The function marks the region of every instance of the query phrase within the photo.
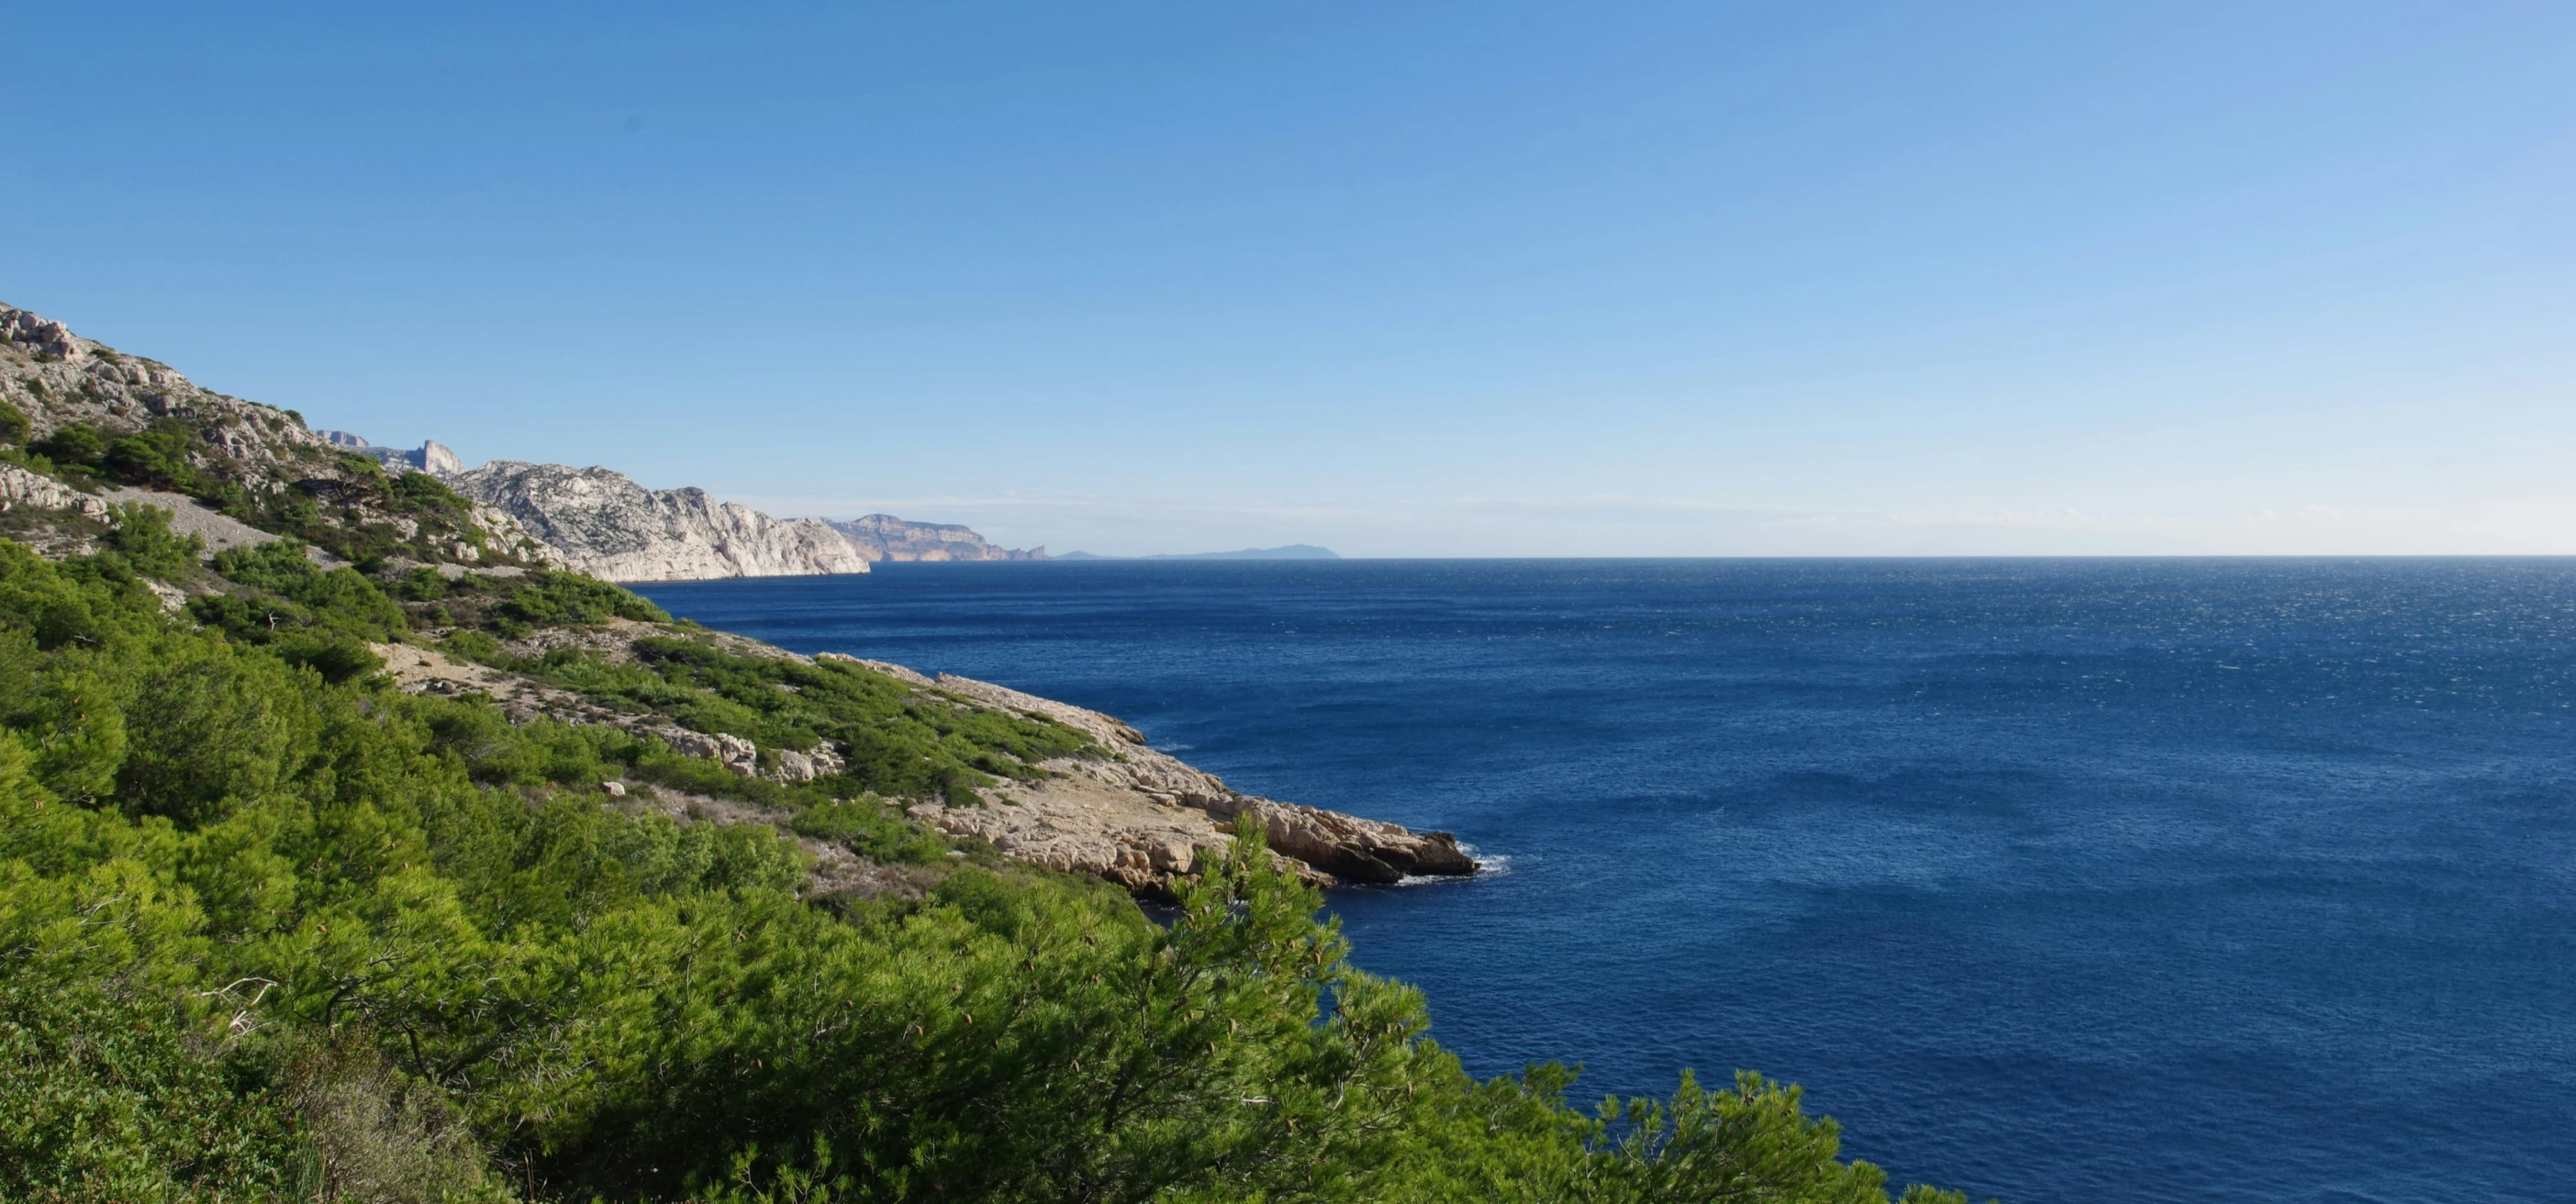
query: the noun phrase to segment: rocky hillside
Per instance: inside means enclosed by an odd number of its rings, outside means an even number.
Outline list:
[[[995,546],[965,525],[910,522],[888,514],[871,514],[855,520],[829,520],[829,525],[849,539],[868,560],[915,561],[972,561],[1047,560],[1045,548],[1008,549]]]
[[[432,563],[561,565],[610,580],[646,581],[867,572],[869,561],[1044,559],[1044,550],[998,549],[964,526],[913,523],[885,514],[837,524],[821,519],[779,519],[694,489],[651,491],[613,470],[499,461],[468,471],[453,451],[433,441],[411,450],[377,446],[355,433],[308,429],[301,415],[202,388],[161,362],[121,353],[33,312],[0,304],[0,399],[28,420],[21,446],[45,461],[0,484],[0,508],[60,486],[86,499],[72,507],[103,513],[118,489],[154,491],[164,507],[178,506],[181,526],[211,534],[218,528],[197,509],[263,530],[283,530],[346,560],[400,557]],[[75,524],[29,537],[78,541],[98,532]]]
[[[300,415],[200,387],[167,365],[78,336],[56,320],[0,303],[0,444],[13,444],[0,458],[9,470],[6,498],[24,503],[70,495],[72,504],[11,507],[5,533],[40,546],[76,552],[107,529],[98,522],[112,502],[148,501],[175,512],[180,529],[206,535],[250,529],[290,535],[338,559],[513,566],[546,564],[549,553],[507,516],[469,502],[425,474],[389,472],[373,459],[337,448],[307,427]]]
[[[466,497],[512,516],[572,568],[608,580],[634,582],[866,572],[869,559],[848,539],[821,519],[780,520],[740,504],[719,502],[701,489],[648,490],[624,475],[597,466],[584,469],[503,460],[444,477],[445,483]]]

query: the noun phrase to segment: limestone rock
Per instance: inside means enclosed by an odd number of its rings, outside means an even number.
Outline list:
[[[113,436],[138,432],[158,421],[174,419],[193,427],[224,458],[223,473],[255,490],[272,491],[326,469],[334,455],[329,445],[288,413],[202,388],[159,361],[127,355],[73,333],[61,322],[0,303],[0,396],[30,417],[30,442],[42,440],[69,425],[89,425]]]
[[[1138,873],[1165,874],[1154,851],[1188,835],[1200,848],[1225,841],[1237,816],[1248,816],[1262,828],[1273,850],[1340,882],[1391,886],[1412,877],[1473,875],[1479,868],[1447,832],[1416,833],[1399,825],[1243,794],[1226,786],[1220,779],[1146,745],[1140,732],[1114,717],[985,682],[944,674],[935,679],[940,691],[982,704],[1054,720],[1089,734],[1115,755],[1107,760],[1059,759],[1040,766],[1060,776],[1034,784],[1005,783],[986,792],[996,805],[976,809],[936,808],[925,816],[949,831],[983,837],[1014,857],[1021,848],[1048,865],[1060,859],[1122,881]]]
[[[253,497],[300,489],[332,504],[331,522],[351,528],[381,523],[423,538],[416,550],[462,561],[533,560],[543,563],[541,545],[511,525],[493,526],[498,512],[482,513],[460,525],[442,521],[438,539],[428,539],[418,523],[393,512],[372,473],[353,473],[344,456],[369,446],[354,434],[310,431],[299,415],[202,388],[167,366],[73,334],[61,323],[15,307],[0,305],[0,398],[28,415],[30,442],[42,441],[73,425],[89,426],[110,439],[155,428],[183,427],[196,437],[187,454],[189,468],[210,478],[239,486]],[[452,463],[454,454],[431,443],[413,455],[421,464]],[[481,546],[466,542],[480,526]],[[179,508],[182,529],[193,519]]]
[[[391,471],[412,470],[442,477],[464,471],[463,463],[453,450],[434,441],[427,441],[418,449],[403,449],[374,445],[363,437],[347,431],[321,430],[314,433],[332,447],[373,458]]]
[[[1048,559],[1044,548],[1019,550],[997,547],[965,525],[910,522],[887,514],[871,514],[855,520],[826,520],[853,543],[866,559],[901,561],[983,561]]]
[[[98,497],[80,492],[35,472],[12,464],[0,463],[0,512],[21,504],[43,509],[75,510],[93,519],[105,519],[107,512],[105,502]]]
[[[1425,876],[1469,876],[1479,869],[1447,833],[1416,833],[1393,824],[1241,794],[1213,776],[1147,746],[1134,728],[1108,715],[955,675],[931,679],[899,666],[826,652],[809,660],[856,664],[910,685],[927,699],[969,708],[1005,710],[1062,722],[1093,737],[1107,754],[1053,759],[1039,766],[1047,775],[1034,781],[1004,780],[981,789],[981,805],[953,806],[938,800],[911,800],[909,814],[952,835],[982,839],[1010,858],[1063,871],[1093,873],[1139,893],[1169,896],[1178,878],[1197,872],[1230,845],[1235,817],[1248,816],[1266,832],[1276,866],[1319,885],[1390,885]],[[759,775],[765,758],[774,781],[812,780],[841,770],[841,751],[825,743],[809,750],[763,749],[740,737],[687,731],[660,717],[611,711],[570,693],[488,667],[449,660],[435,651],[406,645],[376,645],[391,677],[404,690],[449,695],[487,693],[517,722],[540,714],[577,724],[602,724],[658,738],[684,754],[708,758],[745,777]],[[557,647],[579,647],[610,663],[632,663],[634,639],[672,633],[664,626],[618,620],[596,629],[545,631],[503,646],[513,657],[533,657]],[[696,633],[733,651],[806,659],[741,637]]]
[[[844,759],[826,742],[808,751],[782,750],[776,751],[777,767],[769,776],[774,780],[785,782],[809,781],[839,773],[847,766]]]
[[[655,581],[866,572],[869,565],[850,541],[819,519],[780,520],[736,503],[720,503],[699,488],[652,491],[613,471],[502,460],[444,478],[459,493],[510,518],[571,568],[614,581]]]
[[[672,726],[653,728],[674,750],[686,755],[713,759],[730,771],[745,777],[758,777],[758,748],[752,741],[728,734],[718,733],[700,733]]]

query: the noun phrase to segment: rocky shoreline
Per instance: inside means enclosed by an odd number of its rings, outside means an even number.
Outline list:
[[[980,791],[977,805],[922,800],[906,807],[911,817],[950,835],[984,841],[1006,858],[1063,872],[1094,874],[1143,896],[1164,897],[1232,843],[1235,822],[1247,817],[1260,828],[1281,867],[1321,886],[1392,886],[1411,878],[1473,876],[1480,868],[1448,832],[1414,832],[1396,824],[1251,795],[1148,745],[1143,733],[1112,716],[974,679],[944,674],[933,679],[903,666],[828,652],[809,658],[743,637],[704,632],[730,652],[801,660],[839,660],[886,676],[950,705],[1014,712],[1066,725],[1093,738],[1099,755],[1053,758],[1036,765],[1046,776],[1030,781],[1005,779]],[[688,755],[708,757],[745,776],[804,781],[838,767],[834,749],[762,749],[738,738],[687,731],[655,717],[620,713],[566,690],[413,645],[373,645],[398,688],[413,693],[488,695],[515,721],[544,717],[572,723],[615,726],[657,738]],[[617,620],[594,632],[547,631],[508,651],[529,657],[572,644],[611,663],[632,660],[634,640],[675,634],[663,625]]]
[[[1159,886],[1171,875],[1190,873],[1199,857],[1225,846],[1238,817],[1248,817],[1262,829],[1271,848],[1335,884],[1394,885],[1411,876],[1472,876],[1479,868],[1448,832],[1417,833],[1397,825],[1233,791],[1216,777],[1148,746],[1142,733],[1114,717],[980,681],[944,674],[934,681],[911,678],[957,697],[1060,722],[1090,735],[1112,754],[1107,759],[1048,761],[1040,766],[1058,775],[1036,783],[1005,783],[985,807],[959,808],[930,803],[911,808],[913,814],[953,834],[976,836],[1023,860],[1100,874],[1139,890]]]

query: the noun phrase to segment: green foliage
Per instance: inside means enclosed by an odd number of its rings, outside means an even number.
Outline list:
[[[106,547],[134,572],[168,581],[182,579],[204,552],[204,539],[192,533],[184,536],[172,532],[172,512],[157,506],[132,503],[110,506],[114,527],[105,540]]]
[[[281,491],[253,490],[236,478],[240,472],[218,448],[203,444],[195,451],[209,466],[174,484],[228,515],[256,527],[311,544],[371,571],[397,556],[434,562],[458,559],[509,563],[508,550],[492,546],[484,531],[471,522],[471,504],[426,473],[405,472],[390,477],[372,458],[342,453],[305,466],[316,473]]]
[[[807,808],[795,817],[792,828],[797,834],[840,845],[880,863],[929,864],[946,852],[945,842],[890,813],[890,804],[871,798],[853,802],[837,800]]]
[[[508,592],[497,608],[497,627],[506,634],[517,635],[538,627],[600,624],[614,618],[648,622],[669,622],[670,616],[646,599],[616,585],[578,574],[533,570]]]
[[[313,613],[294,633],[172,623],[149,592],[90,561],[53,565],[0,541],[0,1197],[37,1200],[1024,1201],[1885,1201],[1878,1171],[1838,1160],[1835,1129],[1801,1114],[1796,1092],[1758,1079],[1585,1113],[1566,1107],[1562,1067],[1479,1084],[1430,1039],[1420,994],[1355,970],[1314,889],[1274,871],[1255,828],[1187,884],[1167,925],[1103,882],[939,856],[945,842],[844,779],[743,787],[791,808],[799,835],[913,863],[921,897],[806,899],[807,852],[770,824],[663,815],[644,786],[613,800],[598,783],[723,770],[615,728],[509,721],[491,704],[393,693],[355,671],[334,682],[296,641],[378,620],[324,612],[370,596],[328,593],[294,549],[227,556],[228,578]],[[1052,725],[967,729],[967,711],[855,667],[768,660],[670,639],[637,666],[550,655],[551,671],[644,698],[657,689],[715,697],[760,731],[885,731],[894,743],[1010,762],[1076,744]]]
[[[31,424],[26,414],[15,405],[0,399],[0,444],[23,444],[30,432]]]
[[[333,1035],[294,1034],[272,1056],[310,1148],[306,1155],[314,1190],[302,1198],[390,1204],[503,1204],[513,1198],[470,1128],[443,1091],[403,1073],[383,1059],[365,1029],[353,1027]]]
[[[108,451],[108,439],[96,428],[81,424],[72,424],[62,428],[30,449],[63,466],[91,466],[103,459]]]
[[[449,634],[440,645],[448,654],[466,660],[488,663],[498,660],[502,655],[501,643],[496,637],[481,631],[462,630]]]
[[[304,631],[282,634],[275,642],[275,651],[287,663],[312,669],[328,683],[338,684],[364,677],[383,669],[383,661],[365,642],[343,634],[322,634]]]
[[[252,1201],[298,1196],[307,1162],[287,1105],[243,1059],[206,1056],[173,1001],[151,999],[104,981],[55,982],[41,979],[24,958],[0,954],[0,1199],[108,1204]]]
[[[392,480],[387,491],[390,508],[399,513],[414,515],[442,515],[459,522],[471,512],[467,500],[429,474],[407,470]]]
[[[735,653],[690,638],[648,637],[633,644],[643,665],[623,668],[571,657],[542,669],[553,681],[672,716],[693,729],[739,735],[768,747],[807,748],[825,738],[849,750],[848,785],[889,797],[938,798],[961,804],[976,802],[973,790],[1000,777],[1035,777],[1034,763],[1055,757],[1098,753],[1090,739],[1062,725],[1002,712],[958,706],[846,661],[805,662]]]
[[[408,629],[410,621],[399,606],[366,577],[349,568],[325,570],[313,563],[297,541],[284,539],[218,552],[212,563],[216,573],[245,588],[236,593],[192,600],[191,612],[199,621],[221,628],[238,639],[264,643],[282,634],[301,635],[297,648],[336,647],[339,651],[327,654],[332,663],[353,663],[366,641],[385,641]],[[308,651],[304,657],[314,664],[325,654]]]
[[[111,441],[100,458],[102,465],[110,474],[128,482],[146,487],[193,492],[201,486],[200,474],[191,461],[191,455],[202,443],[183,422],[163,418],[144,431]]]

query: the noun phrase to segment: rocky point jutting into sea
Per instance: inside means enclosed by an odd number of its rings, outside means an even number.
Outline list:
[[[464,583],[539,580],[556,570],[631,581],[865,572],[876,559],[1040,559],[1044,552],[998,549],[968,529],[872,515],[849,523],[775,518],[695,489],[650,490],[610,470],[500,460],[471,469],[441,444],[398,452],[342,431],[313,432],[300,415],[207,390],[159,362],[123,354],[26,310],[0,306],[0,399],[25,416],[24,454],[0,465],[0,511],[9,537],[57,559],[98,549],[127,519],[111,505],[134,502],[168,512],[173,530],[201,538],[203,554],[299,539],[314,562],[365,572],[385,588],[428,579]],[[950,836],[980,839],[1008,858],[1063,871],[1095,874],[1141,893],[1165,893],[1230,841],[1237,821],[1255,824],[1289,866],[1318,883],[1391,884],[1416,875],[1471,875],[1477,868],[1452,837],[1250,795],[1147,745],[1141,733],[1111,716],[984,682],[830,652],[811,657],[692,625],[618,617],[568,622],[518,618],[509,639],[490,646],[445,639],[454,631],[430,625],[369,646],[393,688],[416,694],[488,698],[508,719],[622,728],[746,778],[808,783],[838,772],[855,751],[828,741],[774,747],[712,725],[609,700],[541,676],[550,655],[571,655],[612,670],[646,664],[682,642],[726,654],[878,675],[915,708],[1021,716],[1082,734],[1086,748],[969,792],[897,800],[913,818]],[[830,841],[804,837],[818,889],[903,889],[903,881]],[[666,789],[649,803],[687,822],[791,824],[787,812]],[[245,588],[199,565],[147,582],[174,613]]]

